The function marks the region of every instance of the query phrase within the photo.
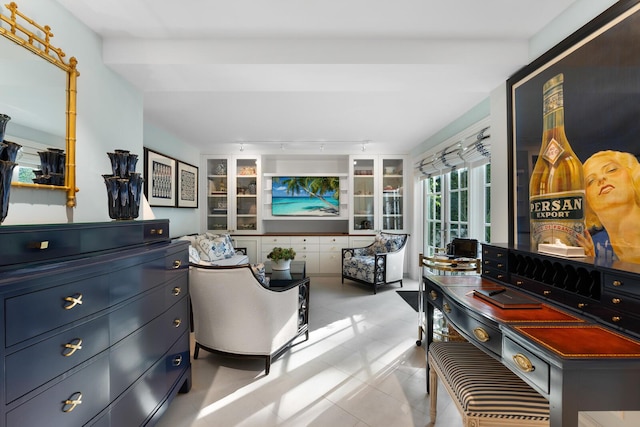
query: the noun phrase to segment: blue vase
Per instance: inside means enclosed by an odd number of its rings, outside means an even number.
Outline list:
[[[8,213],[9,203],[9,197],[10,193],[13,170],[16,165],[16,163],[10,161],[0,160],[0,223],[2,223],[6,217]]]
[[[0,143],[4,140],[6,125],[11,118],[11,117],[5,114],[0,113]]]

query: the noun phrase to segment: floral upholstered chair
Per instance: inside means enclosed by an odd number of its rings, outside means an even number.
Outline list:
[[[342,284],[345,278],[353,281],[372,286],[375,295],[379,286],[398,282],[402,288],[404,257],[408,234],[394,234],[381,232],[376,237],[374,242],[369,246],[357,248],[342,248]]]

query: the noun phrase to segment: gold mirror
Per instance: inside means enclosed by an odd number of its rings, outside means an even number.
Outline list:
[[[11,42],[5,43],[0,38],[0,53],[2,60],[0,71],[0,113],[12,117],[7,125],[5,140],[22,145],[17,161],[18,165],[11,185],[16,187],[39,188],[65,191],[67,195],[67,207],[76,206],[76,172],[75,168],[76,128],[76,81],[79,74],[76,68],[77,62],[74,56],[65,62],[65,53],[51,44],[52,32],[48,26],[41,26],[19,11],[15,1],[5,5],[7,10],[0,10],[0,34]],[[65,155],[63,181],[57,185],[36,183],[32,176],[39,171],[42,152],[59,152],[64,150]]]

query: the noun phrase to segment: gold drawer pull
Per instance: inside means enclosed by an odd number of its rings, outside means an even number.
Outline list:
[[[62,411],[67,413],[72,412],[75,408],[77,406],[81,404],[82,404],[82,393],[80,392],[75,392],[75,393],[71,395],[68,399],[63,402],[64,404]]]
[[[503,253],[497,253],[497,257],[499,258],[503,257]]]
[[[585,308],[589,305],[586,303],[578,303],[577,307],[581,309]]]
[[[621,303],[621,299],[619,298],[612,298],[612,303],[615,304],[619,304]]]
[[[68,357],[72,355],[78,350],[82,349],[82,346],[83,340],[79,338],[77,338],[68,343],[64,344],[64,349],[62,353],[63,356]]]
[[[504,277],[504,275],[500,274],[498,274],[497,278],[499,279],[503,279]]]
[[[485,261],[484,262],[485,265],[489,265],[490,263],[491,262],[487,260]]]
[[[448,303],[445,302],[443,305],[443,311],[447,313],[450,313],[451,312],[451,308]]]
[[[621,316],[613,316],[612,319],[613,322],[617,322],[616,323],[621,321],[622,320]]]
[[[498,268],[503,268],[504,266],[504,264],[500,263],[497,264]]]
[[[614,280],[613,282],[613,286],[618,287],[623,285],[623,282],[618,280]]]
[[[172,363],[173,366],[176,367],[181,365],[183,358],[182,360],[182,355],[178,355],[173,358]]]
[[[160,229],[151,229],[150,232],[151,235],[158,234],[156,235],[161,235],[165,232],[164,231],[161,227]]]
[[[544,296],[548,296],[551,295],[551,291],[549,290],[544,290],[543,293]]]
[[[181,261],[179,260],[175,260],[173,264],[173,268],[176,269],[180,268],[181,264]]]
[[[516,283],[517,286],[522,286],[523,284],[523,282],[519,280],[517,280]]]
[[[533,372],[535,369],[530,360],[524,355],[520,353],[518,353],[513,356],[513,359],[519,369],[520,369],[524,372]]]
[[[76,305],[82,305],[83,301],[82,300],[82,294],[79,293],[73,296],[68,296],[64,298],[64,302],[65,301],[70,303],[64,306],[64,309],[67,310],[73,309]]]
[[[180,295],[181,291],[181,288],[176,286],[172,289],[172,293],[175,297],[176,296]]]
[[[436,300],[438,298],[438,294],[433,290],[431,290],[429,294],[431,299],[434,300]]]
[[[36,249],[43,250],[48,249],[49,245],[49,241],[37,241],[35,242],[31,242],[26,246],[30,249]]]
[[[181,325],[182,321],[181,319],[177,318],[173,320],[174,327],[178,328]]]
[[[482,328],[478,327],[473,330],[473,332],[474,336],[481,342],[486,342],[490,340],[490,336],[488,332]]]

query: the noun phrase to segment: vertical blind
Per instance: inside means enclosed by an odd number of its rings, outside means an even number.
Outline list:
[[[414,171],[416,175],[423,179],[453,171],[460,167],[485,159],[490,160],[491,156],[491,150],[489,126],[433,154],[424,157],[414,165]]]

